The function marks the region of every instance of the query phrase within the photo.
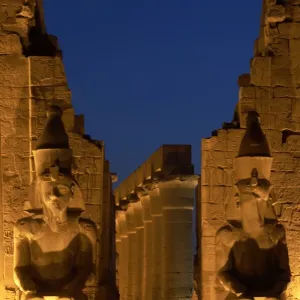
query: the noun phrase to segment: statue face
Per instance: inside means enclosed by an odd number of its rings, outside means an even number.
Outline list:
[[[47,208],[54,213],[57,212],[65,211],[67,208],[72,195],[72,191],[73,181],[72,179],[60,173],[58,177],[55,181],[47,174],[42,176],[41,177],[41,192],[43,201]]]
[[[254,225],[262,226],[264,224],[264,220],[269,203],[270,191],[271,186],[268,180],[262,179],[257,179],[256,176],[248,179],[240,180],[236,185],[238,189],[238,200],[240,204],[241,213],[242,215],[242,219],[250,222]]]

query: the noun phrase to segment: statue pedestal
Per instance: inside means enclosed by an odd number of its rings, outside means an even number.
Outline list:
[[[46,296],[45,295],[44,300],[75,300],[72,298],[61,298],[57,296]]]

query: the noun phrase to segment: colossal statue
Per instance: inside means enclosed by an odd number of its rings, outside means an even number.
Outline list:
[[[72,151],[69,147],[69,141],[62,120],[62,112],[59,107],[52,106],[48,114],[48,119],[44,131],[38,141],[34,156],[36,175],[36,180],[33,187],[34,192],[30,200],[30,205],[25,209],[30,213],[29,217],[17,221],[14,230],[14,279],[16,284],[22,292],[22,300],[33,299],[69,299],[84,300],[88,298],[82,290],[93,276],[95,267],[97,234],[94,222],[80,217],[84,209],[84,204],[79,186],[71,175]]]
[[[285,291],[290,280],[290,268],[284,227],[277,222],[274,199],[270,182],[272,159],[266,138],[260,127],[258,116],[255,112],[249,112],[247,120],[247,129],[241,143],[239,153],[236,159],[236,192],[235,199],[241,213],[241,222],[234,224],[229,224],[219,229],[216,236],[216,247],[218,278],[221,283],[229,293],[227,299],[254,299],[254,297],[265,297],[265,299],[279,299]]]

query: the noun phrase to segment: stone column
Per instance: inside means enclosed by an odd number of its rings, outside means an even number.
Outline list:
[[[152,300],[160,300],[164,299],[163,296],[163,221],[162,204],[161,199],[159,195],[159,190],[156,188],[149,192],[151,206],[152,226],[153,239],[152,242]]]
[[[116,248],[116,286],[120,294],[120,283],[121,273],[120,275],[121,270],[120,257],[122,250],[122,243],[120,231],[120,226],[118,218],[118,214],[116,214],[116,234],[115,238]]]
[[[136,288],[136,270],[137,270],[136,266],[138,262],[137,259],[137,242],[136,229],[134,211],[134,210],[131,204],[126,211],[126,216],[128,228],[128,282],[128,294],[127,299],[130,300],[135,300]]]
[[[153,242],[152,223],[152,219],[150,199],[150,195],[146,195],[140,198],[143,213],[144,233],[144,250],[143,267],[142,290],[142,300],[152,300],[152,283],[153,279],[152,275],[153,271]]]
[[[192,225],[195,191],[197,180],[183,181],[179,180],[180,179],[158,183],[161,199],[163,203],[163,230],[161,230],[163,238],[163,268],[164,290],[163,299],[176,300],[191,299],[193,290],[193,264],[194,260],[193,237],[193,229]]]
[[[132,204],[132,206],[134,211],[134,215],[136,231],[136,280],[135,295],[135,299],[140,300],[142,299],[142,289],[143,271],[144,263],[143,265],[144,253],[144,228],[142,206],[140,201],[137,202]]]
[[[128,231],[127,226],[126,213],[123,211],[118,213],[118,226],[120,231],[119,235],[121,242],[118,259],[119,261],[119,279],[120,277],[119,286],[120,300],[127,300],[128,288]]]

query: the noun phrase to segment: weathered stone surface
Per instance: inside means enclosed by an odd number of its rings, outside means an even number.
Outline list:
[[[129,202],[123,213],[117,214],[116,223],[121,235],[120,225],[126,213],[126,218],[128,239],[118,239],[118,262],[120,275],[119,282],[121,299],[143,299],[147,300],[158,299],[184,299],[191,298],[193,287],[193,246],[192,225],[195,187],[198,182],[198,177],[193,175],[193,168],[182,167],[191,165],[190,145],[164,145],[153,154],[147,161],[115,190],[117,205],[126,199]],[[146,172],[139,172],[143,170],[147,170],[148,163],[152,163],[157,171],[157,175],[149,178]],[[221,164],[225,164],[225,157],[216,152],[212,156]],[[172,174],[168,173],[170,163],[172,163]],[[127,275],[123,269],[129,270]],[[218,194],[211,197],[217,198]]]
[[[3,272],[4,279],[0,281],[0,293],[3,299],[14,299],[16,292],[13,282],[13,242],[12,235],[14,222],[25,215],[22,210],[29,198],[29,187],[36,175],[32,159],[32,152],[45,124],[47,109],[54,104],[58,105],[65,111],[64,122],[68,131],[73,130],[75,116],[71,101],[71,94],[68,86],[60,53],[55,39],[51,38],[46,34],[42,19],[38,21],[35,17],[36,1],[32,0],[23,5],[24,1],[14,0],[0,0],[0,80],[1,160],[2,178],[0,206],[0,225],[4,230],[0,237],[0,268]],[[93,141],[79,134],[69,133],[72,147],[74,151],[74,160],[81,161],[73,169],[73,173],[80,183],[87,205],[87,215],[94,220],[99,228],[107,225],[104,221],[104,214],[108,206],[112,206],[111,195],[111,190],[108,186],[110,179],[109,171],[103,169],[104,159],[104,143]],[[108,257],[105,252],[107,259],[103,256],[97,270],[100,277],[105,267],[108,273],[115,273],[110,264],[108,268],[107,260],[112,261],[112,256]],[[102,234],[99,238],[100,247],[105,239],[105,244],[111,246],[114,233],[111,231],[110,238]],[[37,24],[41,26],[36,30],[40,32],[33,40],[27,33]],[[116,290],[105,286],[106,290]],[[111,296],[107,299],[113,299],[117,295]],[[104,187],[104,177],[107,183]],[[112,231],[114,226],[111,222]]]
[[[30,57],[30,62],[31,86],[49,86],[66,85],[67,83],[64,68],[61,57]]]
[[[269,44],[269,48],[275,56],[285,56],[289,55],[289,40],[281,38],[274,38],[272,42],[272,43]],[[291,39],[290,41],[292,41]]]
[[[276,11],[272,11],[279,2],[273,1],[265,1],[265,9],[261,27],[260,36],[257,40],[255,54],[250,67],[251,79],[251,86],[245,86],[241,85],[239,93],[238,113],[240,128],[246,128],[246,116],[248,111],[255,110],[259,113],[260,123],[269,143],[274,160],[270,179],[274,187],[272,197],[276,203],[276,210],[280,213],[279,220],[285,226],[292,274],[292,282],[289,287],[286,294],[287,299],[296,300],[298,296],[298,287],[299,263],[298,256],[299,246],[296,241],[300,230],[299,205],[300,143],[299,133],[300,129],[299,61],[300,46],[299,13],[300,2],[289,0],[284,5],[285,11],[283,19],[283,9],[276,6]],[[236,164],[231,162],[237,154],[237,150],[241,140],[242,129],[231,129],[229,133],[219,129],[216,135],[202,141],[202,171],[201,190],[202,218],[201,222],[202,240],[214,237],[217,229],[223,226],[224,219],[231,221],[240,221],[239,217],[241,212],[234,199],[235,191],[233,178],[236,172]],[[202,282],[198,282],[202,292],[202,299],[225,299],[226,295],[215,282],[215,272],[209,263],[215,259],[213,245],[208,252],[206,245],[202,243],[198,253],[198,258],[202,263]],[[224,157],[227,163],[224,169]],[[218,158],[214,155],[218,152]],[[210,245],[207,239],[206,244]],[[270,15],[271,11],[275,15]]]
[[[292,10],[292,17],[294,22],[300,22],[300,7],[298,6],[293,6],[291,10]]]
[[[0,55],[22,55],[22,47],[20,39],[17,35],[13,34],[8,34],[10,35],[6,35],[0,36]]]
[[[271,58],[269,57],[256,57],[252,59],[251,76],[251,82],[253,85],[260,86],[270,86],[271,82]]]
[[[279,23],[278,26],[279,33],[281,38],[291,39],[295,39],[300,38],[300,34],[299,30],[300,28],[300,24],[298,23]]]
[[[271,23],[275,23],[284,21],[286,16],[285,13],[285,7],[282,5],[270,5],[268,9],[267,20],[267,21]]]

